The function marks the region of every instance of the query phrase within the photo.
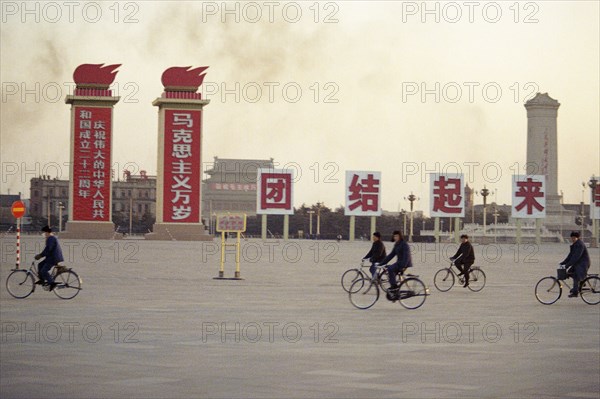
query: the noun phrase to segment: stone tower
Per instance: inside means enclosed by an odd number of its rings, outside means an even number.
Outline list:
[[[560,104],[557,100],[553,99],[546,93],[537,93],[535,97],[525,103],[528,121],[527,136],[527,157],[526,174],[545,175],[546,179],[546,218],[543,224],[550,229],[556,231],[577,228],[574,224],[575,213],[564,210],[560,202],[557,179],[558,175],[557,123],[557,114]]]

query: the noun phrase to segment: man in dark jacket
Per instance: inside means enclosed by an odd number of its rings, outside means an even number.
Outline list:
[[[390,292],[392,298],[397,297],[397,284],[396,275],[404,271],[407,267],[412,267],[412,263],[409,244],[403,239],[401,231],[394,231],[393,234],[394,246],[390,254],[380,263],[385,265],[392,259],[397,256],[396,263],[395,263],[387,267],[390,284]]]
[[[385,246],[381,240],[381,234],[378,232],[374,232],[372,238],[373,243],[371,248],[369,252],[363,257],[363,260],[369,260],[372,264],[369,270],[370,270],[373,281],[376,278],[377,270],[375,263],[380,263],[386,256],[386,251]]]
[[[50,286],[50,291],[52,291],[56,285],[52,277],[49,272],[50,269],[57,264],[64,261],[62,251],[57,238],[52,233],[50,226],[44,226],[42,229],[46,238],[45,248],[41,253],[35,256],[36,261],[43,257],[45,258],[38,266],[40,280],[36,284],[44,284],[46,281]]]
[[[567,269],[571,268],[567,271],[573,279],[574,284],[569,297],[578,297],[580,281],[586,278],[588,270],[590,266],[590,258],[586,246],[580,239],[580,234],[575,231],[570,234],[572,244],[567,258],[560,263],[561,265],[565,265]]]
[[[470,268],[473,264],[475,260],[474,251],[472,246],[468,239],[468,235],[464,234],[460,236],[461,240],[461,244],[454,256],[450,258],[454,263],[460,272],[459,276],[464,275],[465,281],[463,287],[468,287],[469,283],[469,276]]]

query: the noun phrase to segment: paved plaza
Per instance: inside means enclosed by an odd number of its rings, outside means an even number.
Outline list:
[[[369,310],[354,309],[339,282],[344,270],[357,264],[370,247],[368,242],[253,240],[242,241],[241,281],[217,280],[220,256],[219,243],[61,240],[67,262],[83,279],[83,291],[69,302],[39,288],[27,299],[15,300],[6,291],[5,280],[14,263],[14,235],[1,239],[0,300],[1,339],[0,397],[5,398],[459,398],[598,398],[600,390],[600,305],[590,307],[579,298],[569,299],[566,292],[556,304],[544,307],[534,297],[534,284],[543,276],[555,274],[556,266],[568,252],[568,244],[534,246],[476,245],[476,262],[487,274],[487,286],[477,294],[458,286],[443,294],[433,287],[433,276],[458,247],[453,244],[413,244],[414,270],[430,288],[431,294],[419,310],[407,310],[382,298]],[[43,243],[42,236],[24,238],[22,267],[28,267]],[[233,254],[228,255],[224,276],[233,278],[235,267]],[[591,273],[599,273],[599,251],[593,248]]]

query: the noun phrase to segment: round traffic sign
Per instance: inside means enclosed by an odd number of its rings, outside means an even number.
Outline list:
[[[12,203],[11,211],[14,217],[18,219],[22,217],[25,213],[25,204],[21,201],[18,200]]]

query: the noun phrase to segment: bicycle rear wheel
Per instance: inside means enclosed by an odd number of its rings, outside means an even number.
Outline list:
[[[452,288],[455,282],[455,277],[453,272],[448,268],[443,268],[438,271],[434,276],[434,284],[439,291],[446,292]]]
[[[59,298],[64,299],[71,299],[77,295],[81,289],[81,280],[77,274],[71,270],[63,272],[54,277],[54,281],[57,285],[55,287],[53,291]]]
[[[581,284],[580,294],[583,301],[591,305],[595,305],[600,303],[600,278],[595,276],[590,276],[583,280]]]
[[[554,277],[550,276],[549,277],[545,277],[539,280],[535,288],[535,295],[538,301],[543,304],[548,305],[555,303],[560,297],[562,293],[562,286],[559,280]]]
[[[468,289],[474,292],[479,292],[484,288],[486,281],[486,277],[484,272],[478,267],[472,267],[469,272],[469,282]]]
[[[416,309],[423,305],[426,299],[427,293],[427,289],[424,283],[420,279],[416,278],[408,278],[401,283],[399,288],[398,295],[400,304],[404,307],[408,309]]]
[[[356,307],[360,309],[367,309],[373,306],[377,301],[379,297],[379,289],[376,283],[371,282],[371,280],[367,278],[363,278],[354,282],[351,287],[349,293],[349,298],[351,303]]]
[[[6,282],[6,287],[9,294],[15,298],[21,299],[29,296],[34,290],[34,281],[33,277],[30,273],[25,270],[15,270],[8,275]]]
[[[341,283],[343,288],[346,292],[350,292],[350,288],[354,282],[363,278],[366,277],[363,272],[359,269],[354,268],[356,269],[350,269],[343,273],[341,280]]]

